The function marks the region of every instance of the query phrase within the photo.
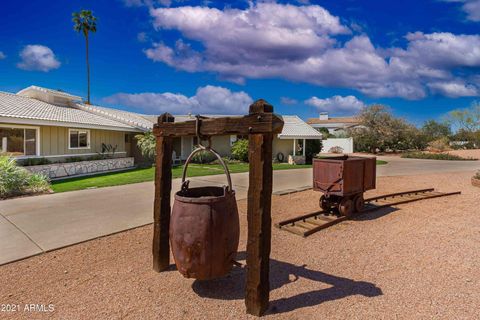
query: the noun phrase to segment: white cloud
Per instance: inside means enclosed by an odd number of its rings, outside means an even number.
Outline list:
[[[45,46],[41,45],[26,45],[19,55],[22,59],[17,65],[18,67],[25,70],[36,71],[40,71],[47,72],[53,69],[56,69],[60,67],[61,63],[56,59],[55,55],[51,49]]]
[[[476,67],[480,66],[480,35],[457,35],[445,32],[439,33],[426,34],[419,32],[407,34],[406,39],[410,41],[406,50],[398,49],[394,51],[394,55],[405,59],[409,59],[412,63],[415,61],[432,68],[439,68],[441,69],[459,67]]]
[[[476,22],[480,22],[480,0],[442,0],[445,2],[455,2],[462,3],[461,9],[467,14],[467,20],[473,21]]]
[[[159,114],[164,112],[168,112],[172,114],[185,114],[189,113],[198,114],[242,114],[247,112],[249,106],[253,101],[251,97],[246,93],[242,91],[238,92],[233,92],[226,88],[207,85],[208,86],[198,88],[195,95],[190,97],[181,94],[169,93],[138,93],[134,94],[120,93],[104,98],[105,103],[114,104],[140,109],[144,112],[150,114]]]
[[[479,94],[479,89],[471,84],[467,84],[460,80],[448,82],[439,82],[429,83],[428,85],[432,92],[436,93],[453,98],[461,97],[478,96]]]
[[[470,21],[480,22],[480,0],[470,0],[465,3],[462,8],[467,14],[467,19],[472,20]]]
[[[422,99],[430,92],[428,83],[447,82],[459,77],[458,72],[480,67],[480,35],[457,35],[450,33],[436,33],[426,34],[419,32],[406,34],[407,44],[406,48],[376,48],[366,34],[352,35],[350,29],[342,24],[339,17],[334,16],[318,5],[297,6],[272,2],[256,2],[244,10],[228,8],[221,10],[215,8],[186,6],[175,8],[150,8],[155,30],[171,29],[180,31],[184,37],[171,46],[164,43],[154,43],[152,47],[145,50],[146,56],[154,61],[164,63],[178,70],[190,72],[214,72],[220,79],[242,84],[247,79],[279,78],[323,86],[352,88],[370,96],[379,97],[400,97],[408,99]],[[190,46],[189,40],[201,45]],[[341,38],[337,39],[337,35],[348,35]]]
[[[304,102],[307,104],[313,106],[319,111],[323,111],[335,113],[340,114],[351,113],[355,113],[362,109],[365,105],[362,101],[358,100],[355,96],[350,95],[345,97],[337,95],[332,97],[324,99],[319,98],[314,96]]]
[[[350,33],[349,29],[341,24],[338,17],[333,16],[320,6],[302,6],[284,5],[273,3],[257,3],[244,10],[226,8],[222,11],[215,8],[186,6],[174,8],[163,8],[151,9],[150,13],[154,20],[154,26],[157,30],[162,29],[176,29],[182,32],[187,38],[202,42],[206,48],[209,59],[213,61],[217,58],[221,59],[220,63],[235,64],[242,62],[255,64],[261,60],[265,61],[282,59],[286,61],[306,58],[316,52],[321,51],[331,46],[335,41],[329,35]]]
[[[0,52],[0,60],[7,58],[6,57],[6,56],[1,50]]]
[[[294,105],[298,104],[298,100],[292,98],[286,97],[281,97],[280,102],[282,103],[280,104],[287,105]]]

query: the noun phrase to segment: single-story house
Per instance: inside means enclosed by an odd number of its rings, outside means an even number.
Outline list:
[[[281,133],[275,136],[273,140],[272,152],[275,159],[282,162],[288,161],[289,155],[293,155],[305,157],[305,146],[307,140],[321,140],[323,135],[295,115],[281,115],[284,121],[284,127]],[[246,137],[229,135],[217,136],[212,137],[212,146],[221,156],[229,156],[231,153],[231,148],[234,142]],[[187,158],[197,141],[197,137],[187,137],[175,138],[173,147],[176,155],[179,159],[184,160]],[[174,115],[175,122],[179,122],[195,120],[195,116],[191,115]],[[226,117],[229,115],[206,115],[209,117]]]
[[[100,155],[111,155],[107,158],[130,159],[125,163],[118,165],[109,163],[109,167],[93,165],[87,168],[81,168],[79,173],[102,171],[106,169],[117,169],[143,160],[135,141],[135,135],[151,130],[157,117],[153,115],[146,115],[93,105],[84,104],[81,98],[62,91],[31,86],[16,93],[0,92],[0,155],[10,155],[25,163],[30,159],[47,159],[48,162],[67,163],[82,159],[92,161]],[[320,133],[296,116],[283,116],[285,123],[282,133],[274,138],[273,155],[285,162],[290,154],[304,154],[306,140],[323,138]],[[195,137],[183,137],[174,140],[175,158],[183,160],[187,158],[195,143]],[[233,136],[217,136],[212,139],[213,147],[223,156],[230,155],[232,144],[241,137]],[[47,172],[54,177],[79,174],[69,167],[61,167],[57,173]],[[192,115],[176,116],[176,121],[194,120]]]
[[[81,98],[61,91],[47,89],[35,86],[31,86],[14,94],[0,91],[0,154],[7,154],[20,159],[36,158],[40,157],[55,160],[60,160],[72,157],[82,157],[93,156],[102,152],[103,145],[110,145],[116,148],[116,155],[126,157],[133,156],[134,150],[132,144],[133,135],[149,130],[152,126],[152,122],[143,118],[139,115],[124,111],[82,104]]]
[[[314,128],[318,130],[321,128],[326,128],[331,134],[335,135],[349,128],[352,128],[360,125],[359,119],[355,116],[345,117],[329,117],[329,114],[325,112],[320,113],[318,118],[309,118],[306,122]]]

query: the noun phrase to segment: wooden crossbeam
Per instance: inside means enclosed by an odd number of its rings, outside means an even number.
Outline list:
[[[239,117],[206,118],[201,120],[201,134],[205,136],[224,135],[244,135],[260,133],[271,133],[276,134],[281,133],[283,126],[283,121],[279,116],[272,113],[259,112],[250,114],[245,116]],[[162,136],[175,137],[196,135],[196,120],[172,123],[166,122],[157,123],[154,127],[153,132],[157,137]]]

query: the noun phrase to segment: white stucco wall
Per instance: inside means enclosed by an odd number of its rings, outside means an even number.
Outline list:
[[[328,153],[331,148],[337,146],[342,148],[343,149],[343,153],[353,153],[353,138],[329,138],[331,139],[322,140],[323,146],[321,153]]]

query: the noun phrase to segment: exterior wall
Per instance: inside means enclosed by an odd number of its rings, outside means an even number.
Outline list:
[[[281,152],[284,156],[284,158],[283,162],[287,162],[288,160],[288,156],[292,154],[293,154],[293,140],[291,139],[279,139],[279,138],[275,136],[273,140],[273,144],[272,148],[273,150],[272,154],[274,159],[277,159],[277,154]]]
[[[183,147],[182,151],[184,152],[178,156],[182,156],[182,160],[186,160],[186,159],[191,152],[193,148],[192,141],[192,137],[182,137],[183,143]]]
[[[118,146],[116,153],[122,153],[124,156],[126,151],[125,144],[125,132],[93,129],[89,129],[90,133],[90,148],[86,149],[69,149],[69,129],[75,129],[77,128],[72,128],[49,126],[40,126],[40,156],[71,155],[94,154],[102,151],[102,143],[109,144],[113,146]]]
[[[223,135],[221,136],[212,136],[212,148],[218,152],[222,156],[231,156],[231,150],[230,135]],[[193,137],[182,137],[183,141],[183,159],[185,160],[194,148],[193,141]],[[177,154],[177,157],[180,157],[180,153],[182,149],[181,144],[181,140],[177,141],[174,138],[174,149]],[[205,145],[206,141],[203,142]]]
[[[24,167],[31,172],[40,173],[52,179],[73,176],[84,174],[108,171],[130,168],[134,166],[134,158],[128,158],[106,159],[102,160],[86,161],[68,163],[59,163],[35,166]]]
[[[216,150],[221,156],[227,156],[231,155],[230,135],[223,135],[221,136],[216,136],[212,137],[212,148]]]
[[[323,144],[322,153],[328,153],[330,149],[330,148],[338,146],[342,148],[343,149],[343,153],[353,153],[353,138],[330,138],[332,139],[327,139],[322,141]]]

